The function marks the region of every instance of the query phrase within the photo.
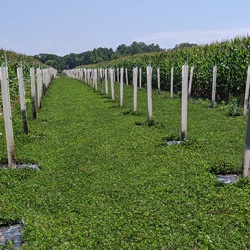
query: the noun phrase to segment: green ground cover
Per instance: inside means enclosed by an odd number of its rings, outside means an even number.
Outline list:
[[[147,127],[147,112],[146,91],[140,89],[138,99],[138,113],[132,114],[133,91],[131,87],[124,87],[124,107],[119,107],[119,88],[116,84],[116,102],[76,80],[61,77],[53,81],[43,101],[43,106],[38,115],[38,119],[29,121],[30,134],[26,135],[22,133],[21,116],[18,109],[14,109],[13,120],[17,161],[35,163],[42,167],[40,171],[30,169],[14,170],[0,169],[0,224],[21,220],[24,221],[24,249],[246,249],[250,248],[249,228],[250,220],[250,186],[248,180],[242,180],[236,184],[222,185],[211,171],[240,173],[245,139],[246,117],[241,116],[231,117],[221,108],[213,109],[197,100],[190,100],[188,111],[188,140],[180,145],[167,146],[167,139],[181,137],[181,98],[170,98],[168,93],[162,92],[160,96],[153,92],[153,104],[154,126]],[[6,161],[5,139],[3,134],[0,138],[0,161]],[[0,132],[4,134],[3,119],[0,119]]]

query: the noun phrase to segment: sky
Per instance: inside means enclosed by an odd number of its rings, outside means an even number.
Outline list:
[[[237,36],[245,36],[250,35],[250,0],[0,0],[0,28],[0,48],[9,50],[28,55],[36,55],[42,53],[55,54],[61,56],[72,53],[79,53],[100,47],[116,49],[121,44],[130,45],[133,41],[158,44],[161,48],[170,49],[183,42],[202,44],[231,39]]]

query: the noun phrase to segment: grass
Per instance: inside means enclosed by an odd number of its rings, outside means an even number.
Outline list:
[[[180,145],[167,146],[167,138],[178,138],[181,134],[181,98],[170,99],[167,92],[159,95],[153,91],[153,110],[154,122],[152,126],[147,125],[147,106],[145,89],[139,91],[137,113],[132,112],[133,91],[131,87],[124,87],[124,107],[119,107],[119,88],[116,84],[116,100],[114,101],[78,81],[62,77],[53,81],[43,101],[43,106],[38,115],[38,119],[29,121],[30,134],[26,135],[22,133],[21,115],[16,107],[13,113],[16,153],[17,158],[20,162],[35,163],[42,167],[40,172],[32,169],[16,170],[0,169],[0,224],[24,220],[24,249],[246,249],[250,248],[249,232],[250,214],[249,198],[250,186],[247,178],[234,185],[219,185],[214,173],[219,172],[218,168],[227,166],[232,172],[240,172],[243,154],[246,118],[242,116],[230,116],[219,108],[212,109],[194,101],[189,101],[188,130],[188,140]],[[6,161],[5,139],[3,135],[0,139],[0,161]],[[4,134],[3,119],[0,119],[0,132]]]

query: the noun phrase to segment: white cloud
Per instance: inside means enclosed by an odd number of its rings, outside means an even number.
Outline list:
[[[171,48],[178,44],[185,42],[201,44],[205,44],[217,41],[228,40],[233,38],[237,36],[245,36],[249,34],[250,34],[250,27],[248,28],[238,28],[228,29],[206,30],[200,30],[177,32],[164,32],[154,33],[144,37],[139,37],[134,40],[138,41],[142,41],[146,43],[154,43],[158,44],[162,47],[167,48]]]

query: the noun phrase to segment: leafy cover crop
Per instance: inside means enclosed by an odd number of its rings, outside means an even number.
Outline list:
[[[4,224],[13,221],[24,221],[24,249],[246,249],[250,248],[249,234],[250,212],[249,200],[250,188],[248,179],[243,179],[237,184],[221,185],[213,173],[217,168],[226,167],[232,172],[241,172],[241,167],[246,121],[246,117],[239,116],[231,117],[221,108],[212,109],[204,103],[193,100],[189,101],[188,132],[188,140],[179,145],[167,146],[167,140],[180,137],[181,105],[179,98],[170,99],[168,93],[164,92],[159,95],[153,91],[153,106],[154,124],[148,128],[146,93],[143,89],[139,91],[138,102],[138,112],[132,113],[133,91],[131,87],[124,87],[124,107],[119,107],[119,86],[115,85],[116,101],[94,91],[82,83],[65,77],[54,80],[44,99],[43,106],[38,115],[38,119],[29,122],[30,131],[28,135],[22,133],[20,116],[13,114],[13,118],[17,159],[21,162],[37,163],[41,167],[40,171],[30,169],[20,170],[8,170],[0,169],[0,223]],[[5,139],[3,135],[0,139],[0,160],[5,162]],[[0,132],[3,132],[3,119],[0,119]]]

